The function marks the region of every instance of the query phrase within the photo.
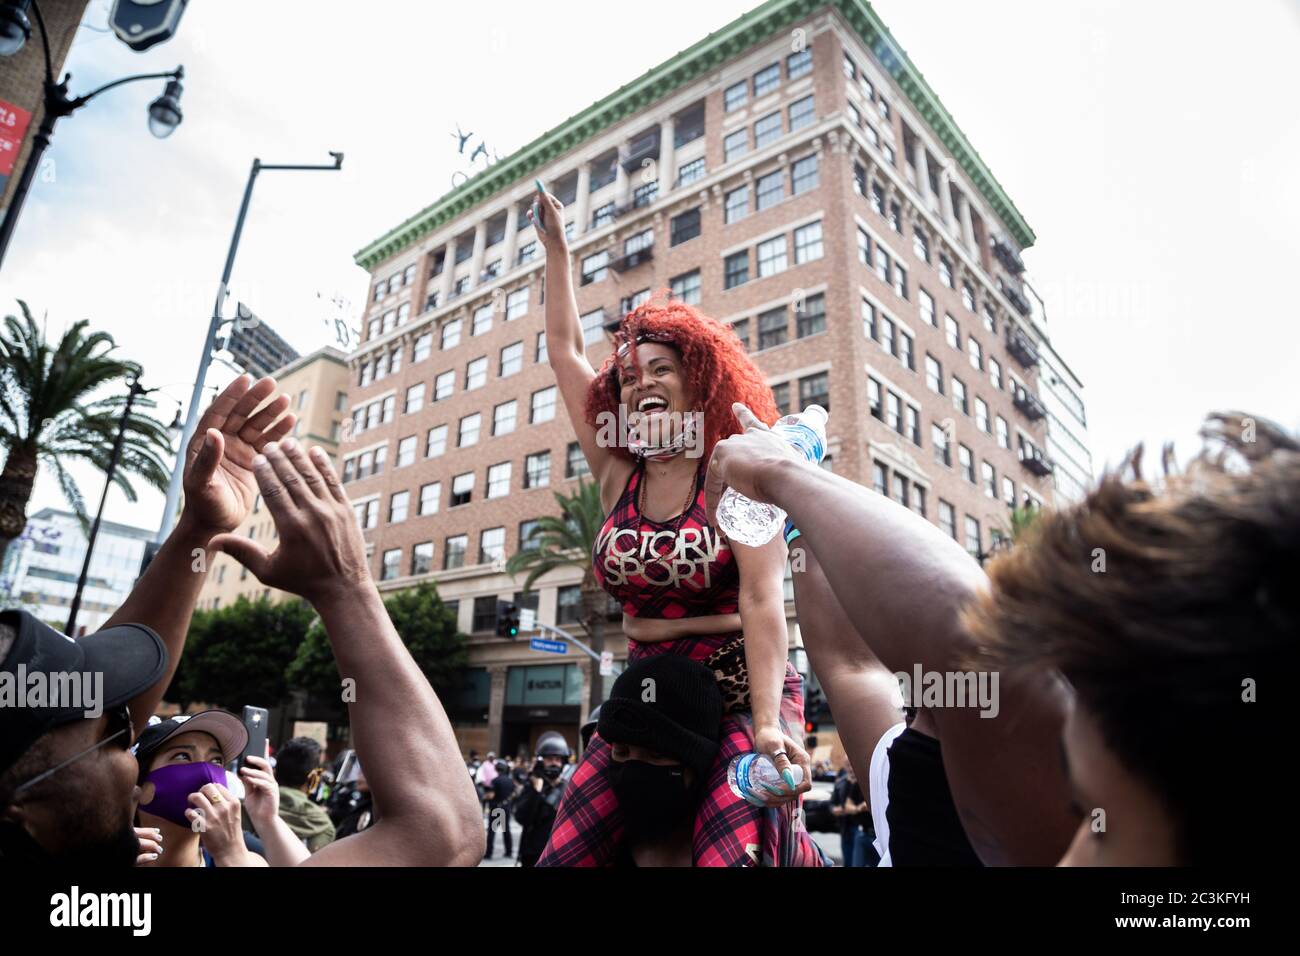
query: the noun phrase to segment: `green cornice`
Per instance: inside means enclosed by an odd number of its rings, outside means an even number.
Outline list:
[[[355,262],[367,270],[413,244],[451,220],[537,172],[558,157],[610,127],[660,101],[687,84],[824,7],[834,8],[861,37],[986,199],[1023,249],[1034,243],[1034,233],[918,71],[865,0],[770,0],[642,75],[470,179],[355,254]]]

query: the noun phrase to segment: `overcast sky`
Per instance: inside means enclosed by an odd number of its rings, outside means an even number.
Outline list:
[[[649,6],[578,0],[563,3],[419,4],[396,0],[191,2],[175,40],[138,55],[102,31],[109,3],[93,0],[68,60],[74,95],[127,73],[186,67],[183,126],[168,140],[156,141],[146,130],[146,108],[163,84],[142,83],[110,92],[59,125],[0,274],[0,308],[13,313],[21,296],[56,330],[81,317],[114,334],[123,354],[144,363],[148,383],[186,400],[249,164],[328,162],[327,149],[347,153],[342,173],[266,173],[259,178],[231,288],[303,353],[330,342],[328,298],[342,294],[359,314],[368,281],[351,254],[446,191],[460,162],[451,133],[459,122],[504,155],[756,5],[728,0],[659,0]],[[1300,259],[1299,126],[1289,99],[1300,86],[1300,0],[1252,0],[1238,5],[1164,0],[1041,3],[1033,0],[880,0],[873,5],[1039,235],[1024,261],[1046,304],[1053,343],[1084,383],[1095,471],[1135,443],[1175,439],[1184,453],[1194,450],[1199,419],[1212,408],[1239,407],[1299,429],[1300,309],[1291,289]],[[134,506],[114,491],[106,517],[153,528],[163,497],[149,490]],[[43,474],[31,509],[63,503],[56,485]],[[94,507],[103,479],[83,468],[83,491]],[[209,380],[222,385],[234,374],[216,368]]]

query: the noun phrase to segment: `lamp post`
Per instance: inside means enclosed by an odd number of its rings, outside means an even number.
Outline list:
[[[258,175],[263,171],[319,170],[334,171],[341,169],[343,153],[330,151],[335,162],[324,165],[278,165],[264,164],[257,157],[253,160],[228,252],[201,354],[176,460],[170,480],[162,519],[153,547],[146,551],[145,564],[171,531],[180,497],[185,461],[185,450],[194,434],[200,410],[202,392],[214,345],[221,326],[228,321],[247,321],[254,325],[257,321],[250,311],[245,318],[246,309],[241,309],[238,318],[231,320],[223,319],[223,307],[252,193]]]
[[[171,72],[134,75],[116,80],[80,96],[70,98],[68,90],[69,73],[60,84],[55,82],[48,38],[43,17],[36,0],[20,0],[0,6],[0,56],[11,55],[21,49],[31,31],[25,12],[28,7],[35,16],[41,37],[45,68],[42,120],[33,138],[32,148],[16,184],[12,200],[0,225],[0,267],[31,183],[44,152],[50,143],[55,124],[60,118],[68,116],[100,94],[121,85],[149,79],[168,79],[165,90],[149,107],[149,129],[157,138],[166,138],[183,120],[179,102],[182,92],[183,66]]]
[[[124,441],[127,426],[135,399],[158,390],[142,388],[136,376],[131,382],[105,475],[105,485],[94,521],[89,534],[85,556],[64,633],[72,638],[76,637],[76,625],[96,541],[109,489],[112,484]],[[179,427],[179,409],[169,429],[174,433]]]

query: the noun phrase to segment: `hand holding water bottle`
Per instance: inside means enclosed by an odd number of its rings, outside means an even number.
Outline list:
[[[801,459],[815,464],[820,462],[825,452],[827,412],[818,405],[810,405],[802,414],[785,416],[772,429],[760,422],[746,406],[737,402],[732,409],[745,431],[722,441],[715,447],[706,479],[706,504],[710,516],[731,540],[754,547],[765,544],[780,531],[786,517],[783,510],[766,502],[767,498],[760,486],[763,478],[786,459]]]

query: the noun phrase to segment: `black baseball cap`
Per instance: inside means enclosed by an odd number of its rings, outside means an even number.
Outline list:
[[[25,706],[30,675],[37,674],[53,675],[85,674],[102,680],[102,699],[95,702],[98,709],[107,710],[126,703],[162,679],[169,659],[162,641],[155,632],[142,624],[115,625],[74,641],[25,611],[0,611],[0,624],[13,629],[16,637],[0,664],[0,682],[9,683],[21,700],[6,701],[0,696],[0,774],[9,769],[37,740],[56,727],[85,718],[89,702],[81,701],[81,706]]]

